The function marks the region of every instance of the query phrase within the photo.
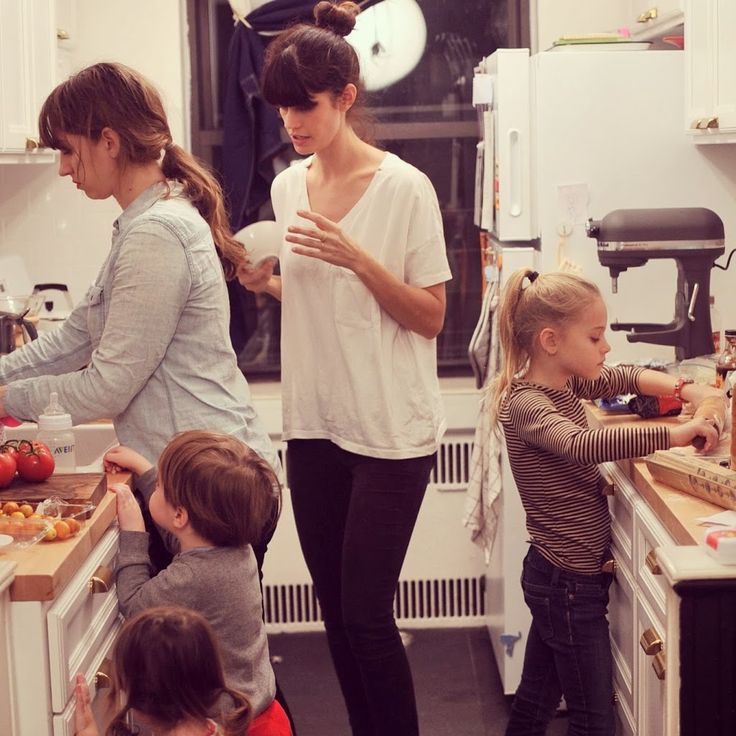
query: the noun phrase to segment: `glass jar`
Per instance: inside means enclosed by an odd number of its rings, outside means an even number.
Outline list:
[[[718,356],[716,364],[716,388],[723,388],[726,383],[730,373],[736,370],[736,330],[725,330],[725,344],[724,349]]]

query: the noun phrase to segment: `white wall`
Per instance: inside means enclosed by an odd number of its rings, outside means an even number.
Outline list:
[[[23,258],[31,283],[59,281],[68,285],[74,302],[80,299],[95,276],[109,248],[112,223],[120,211],[115,201],[93,202],[77,191],[68,178],[59,179],[56,165],[0,165],[0,256],[18,254]],[[185,0],[127,0],[123,2],[100,2],[96,0],[77,0],[59,3],[59,21],[72,36],[59,58],[61,74],[75,71],[98,61],[119,61],[139,70],[155,84],[163,96],[175,141],[188,145],[185,89],[188,85]]]

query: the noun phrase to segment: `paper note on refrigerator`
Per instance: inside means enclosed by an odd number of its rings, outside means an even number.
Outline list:
[[[584,183],[571,184],[557,185],[560,214],[565,222],[576,224],[581,224],[587,221],[590,196],[588,185]]]

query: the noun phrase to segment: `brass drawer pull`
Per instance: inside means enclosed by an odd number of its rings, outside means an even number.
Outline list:
[[[651,549],[647,554],[645,560],[646,567],[648,568],[653,575],[660,575],[662,571],[657,560],[655,549]]]
[[[605,482],[601,489],[601,495],[608,496],[614,496],[616,493],[616,485],[611,482]]]
[[[646,655],[655,655],[662,651],[663,643],[657,632],[652,628],[647,628],[642,634],[640,640],[640,645]]]
[[[640,14],[637,18],[637,23],[645,23],[658,18],[658,7],[652,7]]]
[[[110,658],[105,658],[100,665],[98,670],[94,676],[94,686],[96,690],[105,689],[111,687],[111,680],[112,664]]]
[[[656,675],[659,680],[665,680],[666,668],[666,660],[664,651],[660,651],[654,656],[652,660],[652,667]]]
[[[39,141],[34,138],[30,137],[26,137],[25,144],[25,152],[31,152],[36,150],[40,147],[39,145]]]
[[[107,592],[111,589],[114,579],[114,572],[108,567],[103,565],[98,567],[88,582],[88,588],[90,592],[94,594]]]

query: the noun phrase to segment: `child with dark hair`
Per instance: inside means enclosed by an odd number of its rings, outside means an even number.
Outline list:
[[[119,707],[105,732],[107,736],[131,736],[139,731],[127,723],[130,713],[140,725],[167,736],[244,736],[256,736],[251,724],[251,709],[247,695],[226,685],[219,648],[211,626],[199,613],[179,607],[158,607],[143,611],[126,622],[116,640],[113,652],[113,685],[108,699]],[[92,713],[89,689],[83,675],[79,674],[76,679],[75,696],[75,736],[98,736],[99,732]],[[227,698],[231,705],[227,713],[214,719],[210,717],[221,698]]]
[[[193,429],[175,436],[159,458],[157,482],[148,504],[151,516],[163,535],[173,538],[179,551],[170,564],[154,577],[148,551],[148,536],[139,504],[126,484],[115,484],[110,487],[117,494],[117,513],[121,531],[117,573],[117,591],[121,611],[126,618],[160,605],[178,605],[200,612],[213,628],[220,646],[227,684],[249,696],[256,725],[262,718],[279,726],[266,731],[274,736],[291,733],[285,712],[275,700],[275,680],[269,658],[256,559],[251,545],[258,542],[275,517],[280,499],[280,486],[271,465],[233,436]],[[144,457],[127,447],[115,447],[105,455],[106,467],[124,467],[140,475],[154,467]]]

